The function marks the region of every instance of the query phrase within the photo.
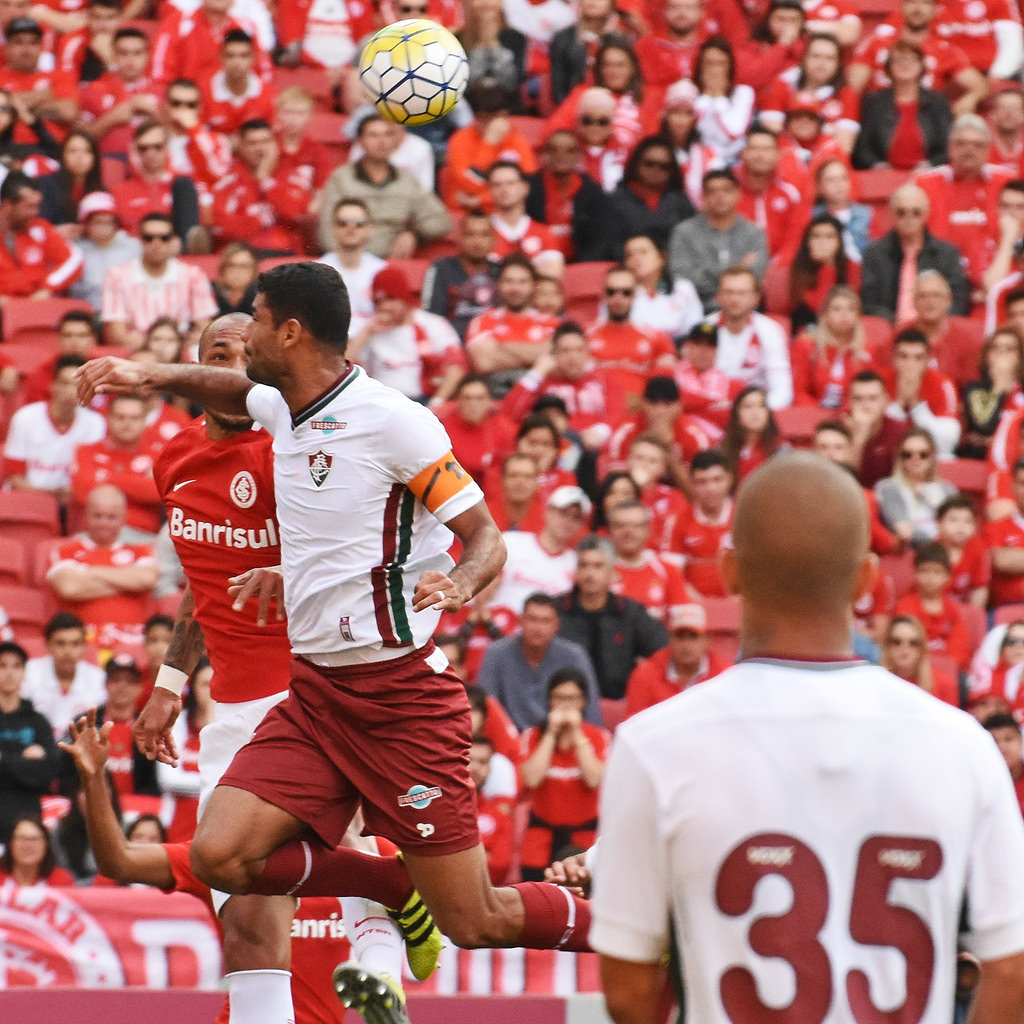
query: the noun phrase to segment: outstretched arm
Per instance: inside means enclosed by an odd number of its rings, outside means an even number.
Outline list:
[[[170,890],[175,884],[168,856],[162,845],[130,842],[124,835],[113,809],[104,769],[109,755],[109,735],[114,723],[106,722],[100,730],[96,726],[96,708],[91,708],[86,716],[70,724],[69,741],[63,741],[58,745],[72,756],[78,771],[85,800],[85,816],[89,839],[100,873],[120,883],[143,883]]]
[[[78,399],[85,406],[98,394],[119,394],[130,393],[145,396],[155,392],[171,392],[195,402],[203,407],[234,415],[248,415],[245,398],[253,383],[243,372],[196,364],[172,364],[146,363],[111,357],[104,357],[88,361],[78,370]]]

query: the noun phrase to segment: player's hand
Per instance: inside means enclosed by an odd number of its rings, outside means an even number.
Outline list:
[[[144,396],[148,394],[150,389],[148,381],[148,364],[121,358],[103,357],[89,361],[79,368],[76,374],[78,385],[78,399],[80,404],[87,406],[97,394],[113,394],[136,393]]]
[[[413,595],[413,611],[418,612],[431,608],[456,613],[471,596],[463,593],[458,585],[448,576],[436,570],[428,570],[421,574]]]
[[[240,612],[253,595],[258,597],[257,624],[262,627],[266,626],[269,618],[271,600],[276,603],[276,622],[284,621],[285,617],[283,574],[280,566],[252,569],[229,579],[228,593],[233,599],[233,609]]]
[[[179,754],[172,733],[172,729],[180,713],[182,705],[181,697],[162,686],[156,686],[134,725],[132,731],[134,740],[140,751],[150,760],[156,760],[174,767],[178,766]]]
[[[103,772],[109,756],[110,750],[109,736],[114,723],[110,721],[104,723],[100,729],[96,728],[97,708],[90,708],[86,715],[70,723],[69,732],[70,742],[65,740],[58,743],[59,747],[71,755],[80,774],[84,778],[94,777]]]
[[[591,875],[585,863],[585,854],[580,853],[563,860],[553,862],[544,872],[544,880],[567,888],[576,895],[585,898],[589,898],[591,883]]]

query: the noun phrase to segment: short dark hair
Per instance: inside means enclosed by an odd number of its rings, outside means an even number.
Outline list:
[[[0,656],[6,653],[12,653],[16,655],[23,667],[28,661],[28,655],[24,648],[14,641],[2,641],[0,644]]]
[[[61,371],[69,367],[77,368],[83,365],[88,361],[86,357],[73,353],[64,353],[59,356],[54,365],[54,380],[58,376]]]
[[[122,4],[121,0],[89,0],[88,5],[90,7],[102,7],[111,10],[122,11]]]
[[[729,465],[727,459],[720,449],[710,448],[696,453],[690,463],[690,472],[698,471],[718,467],[729,470]]]
[[[363,210],[367,217],[372,220],[372,215],[367,204],[363,199],[355,197],[344,196],[335,203],[332,214],[336,215],[339,209],[343,206],[355,206]]]
[[[160,626],[173,630],[175,625],[175,620],[172,616],[161,613],[155,613],[145,620],[143,627],[143,635],[147,634],[152,627]]]
[[[552,596],[541,591],[537,591],[530,594],[525,600],[523,606],[525,612],[527,606],[533,605],[553,609],[558,615],[559,609],[557,600]]]
[[[160,211],[150,211],[143,216],[140,222],[140,234],[147,223],[155,222],[160,222],[170,225],[173,232],[174,222],[171,214]]]
[[[498,269],[498,277],[500,278],[506,269],[510,267],[520,267],[527,270],[536,283],[538,276],[537,271],[530,259],[523,252],[515,251],[503,258]]]
[[[83,323],[87,325],[95,336],[98,334],[94,314],[80,309],[75,310],[71,310],[62,315],[58,323],[58,331],[67,323]]]
[[[912,327],[901,329],[893,339],[893,347],[902,344],[918,344],[930,349],[930,344],[928,339],[924,332],[918,328]]]
[[[556,326],[551,339],[552,346],[554,346],[560,338],[570,334],[578,334],[586,339],[586,333],[580,324],[572,320],[564,320]]]
[[[491,164],[487,170],[486,175],[488,182],[495,171],[502,169],[510,169],[516,172],[522,181],[528,181],[528,176],[521,165],[511,160],[499,160]]]
[[[1020,732],[1020,726],[1011,714],[1007,712],[999,712],[988,717],[981,723],[983,728],[990,732],[1002,728],[1013,728]]]
[[[716,180],[722,180],[727,181],[737,188],[739,188],[739,182],[734,172],[726,168],[718,168],[709,171],[702,177],[702,190],[706,189],[708,184]]]
[[[132,140],[135,142],[144,135],[154,130],[160,130],[166,138],[168,133],[166,128],[161,122],[154,120],[147,120],[138,125],[132,132]]]
[[[196,91],[201,93],[202,91],[196,81],[183,77],[179,77],[171,82],[167,87],[165,94],[169,95],[171,89],[178,88],[185,88]]]
[[[258,130],[273,131],[272,126],[267,120],[260,118],[253,118],[244,122],[239,128],[239,135],[244,135],[250,132]]]
[[[469,373],[461,378],[455,388],[453,397],[457,398],[466,387],[473,384],[482,384],[487,390],[489,395],[493,397],[487,375],[476,373]]]
[[[141,39],[149,49],[150,43],[148,35],[142,30],[133,26],[126,26],[116,30],[113,39],[114,43],[122,39]]]
[[[1015,475],[1019,472],[1024,470],[1024,456],[1020,456],[1015,462],[1012,468],[1012,474]]]
[[[317,262],[306,261],[283,264],[260,274],[256,282],[256,291],[262,295],[275,327],[288,319],[295,319],[320,343],[337,350],[342,356],[347,348],[351,311],[351,305],[348,291],[342,278],[333,268]]]
[[[561,441],[561,435],[558,428],[549,418],[541,413],[531,413],[524,418],[520,424],[515,436],[516,442],[535,429],[543,429],[550,432],[557,448]]]
[[[944,567],[947,572],[951,571],[951,565],[948,551],[939,541],[929,541],[918,546],[914,553],[913,562],[914,568],[927,564],[938,564]]]
[[[372,112],[367,114],[359,120],[357,128],[357,138],[361,138],[367,126],[374,123],[381,123],[388,124],[387,120],[381,115],[375,112]]]
[[[949,512],[957,509],[970,511],[977,518],[977,511],[973,502],[967,496],[958,493],[947,498],[939,505],[935,513],[936,522],[940,521]]]
[[[15,202],[20,200],[22,192],[27,190],[40,191],[39,182],[20,171],[11,171],[0,186],[0,202],[8,201]]]
[[[880,383],[885,389],[885,381],[877,371],[869,369],[865,369],[860,371],[851,378],[851,385],[859,383]]]
[[[579,668],[571,667],[564,667],[555,671],[548,680],[546,691],[548,695],[557,687],[565,683],[575,683],[586,697],[588,688],[585,675]]]
[[[487,705],[487,693],[478,684],[466,684],[465,689],[471,710],[476,710],[486,715]]]
[[[1008,309],[1011,304],[1019,301],[1024,300],[1024,286],[1019,286],[1008,291],[1004,299],[1004,308]]]
[[[227,45],[238,43],[253,46],[253,38],[245,30],[236,27],[229,30],[225,35],[222,41],[221,49],[224,49]]]
[[[850,441],[852,441],[852,434],[850,430],[842,420],[836,419],[827,419],[817,424],[814,430],[814,437],[821,433],[828,432],[838,433]]]
[[[84,621],[72,612],[61,611],[54,614],[47,622],[44,627],[44,636],[47,641],[51,639],[52,635],[59,631],[71,629],[81,630],[84,634],[86,629]]]

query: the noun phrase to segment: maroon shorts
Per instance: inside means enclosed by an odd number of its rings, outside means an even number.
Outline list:
[[[469,849],[479,842],[475,790],[467,769],[472,723],[463,682],[449,669],[437,673],[425,660],[435,649],[433,643],[392,661],[339,668],[321,668],[301,659],[295,659],[289,696],[270,710],[247,745],[240,750],[219,783],[253,793],[307,823],[330,847],[338,845],[361,800],[368,834],[383,835],[404,850],[424,855],[441,855]]]

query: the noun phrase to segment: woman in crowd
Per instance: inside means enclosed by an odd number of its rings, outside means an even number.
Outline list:
[[[871,240],[870,230],[874,212],[870,206],[852,201],[852,182],[850,170],[842,160],[834,159],[825,161],[818,166],[815,172],[816,203],[812,211],[812,215],[828,213],[842,224],[844,244],[848,258],[860,260],[865,249]]]
[[[606,474],[601,480],[597,490],[591,522],[591,533],[606,535],[608,528],[608,519],[611,511],[616,505],[629,500],[642,501],[641,488],[626,470],[613,470]]]
[[[518,95],[525,77],[528,40],[523,33],[509,26],[505,18],[501,0],[469,0],[465,5],[465,21],[461,29],[456,33],[466,52],[469,63],[470,84],[484,78],[494,80],[512,96]]]
[[[221,252],[216,276],[212,284],[220,316],[233,312],[252,313],[252,306],[256,293],[255,282],[259,272],[258,258],[254,249],[245,242],[238,241],[227,244]]]
[[[926,630],[916,617],[908,615],[898,615],[893,617],[887,628],[883,639],[881,665],[900,677],[953,706],[960,707],[959,686],[956,679],[933,668],[928,651]]]
[[[673,279],[668,272],[666,253],[649,234],[634,234],[625,241],[623,263],[636,276],[637,286],[630,312],[630,319],[634,324],[662,331],[679,343],[692,328],[703,319],[703,306],[692,283],[684,279]]]
[[[530,817],[521,847],[522,878],[526,881],[541,881],[544,876],[544,870],[567,846],[577,845],[588,849],[596,837],[599,791],[610,738],[604,729],[582,721],[582,713],[586,703],[586,685],[580,670],[568,668],[555,671],[548,684],[548,712],[545,721],[523,733],[521,740],[520,778],[530,801]]]
[[[6,89],[0,89],[0,166],[7,171],[31,167],[30,157],[37,156],[45,158],[40,162],[44,168],[51,168],[61,155],[61,145],[50,133],[44,121],[35,116],[20,96]],[[35,142],[27,143],[15,140],[18,125],[26,126],[35,137]]]
[[[903,437],[898,449],[892,475],[879,481],[874,488],[882,521],[902,541],[915,545],[935,538],[937,530],[935,512],[944,500],[958,491],[953,484],[939,478],[935,443],[930,433],[922,428],[912,427]]]
[[[694,84],[700,93],[694,104],[701,141],[712,150],[725,166],[737,161],[743,147],[745,134],[752,121],[755,97],[753,89],[736,81],[736,63],[732,47],[724,36],[716,35],[705,40],[699,49],[694,74]]]
[[[685,193],[681,176],[671,142],[662,136],[648,136],[640,141],[627,160],[621,181],[611,195],[614,222],[608,226],[615,239],[615,251],[621,254],[627,238],[640,233],[648,234],[660,248],[666,249],[672,229],[680,222],[694,215],[695,209]]]
[[[1024,620],[1016,620],[1006,624],[996,625],[985,637],[974,656],[968,673],[969,703],[971,711],[983,722],[986,715],[1018,709],[1024,704],[1024,695],[1021,691],[1021,678],[1024,673]]]
[[[826,298],[836,285],[846,285],[856,291],[860,284],[860,263],[850,260],[844,248],[842,224],[828,213],[814,216],[805,229],[790,268],[789,287],[789,310],[794,334],[806,326],[816,323]]]
[[[57,866],[53,846],[49,832],[37,818],[26,816],[16,821],[6,848],[0,858],[0,883],[9,879],[19,886],[45,885],[50,886],[71,886],[75,884],[74,877],[63,868]]]
[[[78,222],[78,206],[83,197],[91,192],[103,192],[101,156],[96,142],[83,131],[73,130],[65,137],[60,150],[59,170],[36,179],[42,195],[40,216],[57,226],[66,237],[74,239],[81,237],[81,227]]]
[[[687,196],[697,210],[702,206],[702,185],[704,176],[707,171],[723,166],[722,161],[712,148],[702,141],[695,105],[700,94],[696,86],[687,79],[675,83],[667,90],[663,104],[663,114],[659,129],[660,133],[672,142]]]
[[[721,445],[721,450],[728,463],[734,479],[738,484],[755,469],[774,454],[787,446],[780,439],[778,426],[767,404],[766,393],[762,387],[751,385],[742,389],[733,402],[730,416]]]
[[[152,353],[157,362],[168,364],[179,363],[182,359],[185,339],[178,327],[176,322],[172,317],[162,316],[155,319],[145,333],[140,351]]]
[[[856,290],[846,285],[837,285],[828,292],[822,305],[819,321],[795,339],[791,349],[791,361],[794,384],[794,396],[796,404],[817,404],[825,408],[839,409],[844,406],[850,382],[857,373],[873,367],[861,319],[861,302]]]
[[[1003,413],[1024,408],[1024,339],[1015,328],[1007,326],[998,329],[985,341],[979,360],[980,378],[965,387],[963,399],[963,414],[965,426],[956,454],[963,458],[986,459],[989,444]]]
[[[885,69],[892,83],[888,88],[865,93],[861,101],[861,128],[852,157],[854,166],[859,169],[886,167],[907,171],[947,163],[947,142],[952,122],[950,103],[944,94],[925,88],[921,84],[926,72],[925,56],[919,46],[898,38],[890,47]]]

